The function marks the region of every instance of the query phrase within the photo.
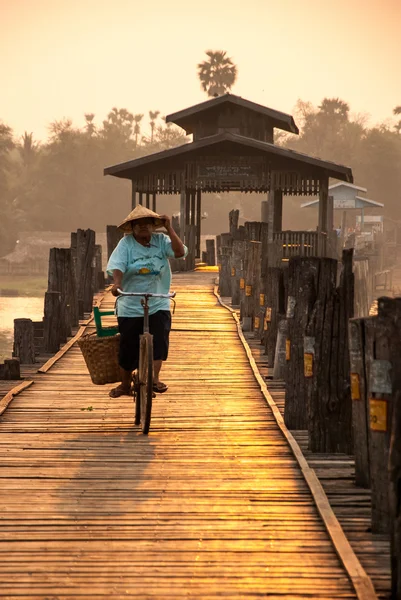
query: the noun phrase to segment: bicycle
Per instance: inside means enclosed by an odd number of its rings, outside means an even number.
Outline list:
[[[124,296],[142,297],[141,304],[144,309],[144,323],[143,332],[140,336],[139,363],[138,368],[133,375],[133,393],[135,404],[135,425],[141,425],[143,434],[148,434],[150,426],[153,394],[153,336],[149,330],[149,307],[148,302],[151,297],[162,298],[168,298],[174,302],[175,292],[167,294],[140,293],[132,292],[124,292],[118,288],[119,295],[116,301],[116,314],[118,314],[118,299]]]

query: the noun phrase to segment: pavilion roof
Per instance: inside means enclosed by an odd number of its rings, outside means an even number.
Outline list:
[[[292,116],[288,114],[266,107],[232,94],[224,94],[226,95],[216,97],[172,114],[166,116],[166,122],[171,122],[176,124],[186,130],[187,134],[193,133],[194,117],[198,116],[202,113],[222,108],[222,105],[230,103],[238,106],[247,111],[259,114],[269,119],[273,126],[278,128],[295,134],[299,134],[299,130]]]
[[[228,132],[224,132],[189,143],[122,163],[117,164],[104,168],[104,175],[112,175],[117,177],[135,180],[136,175],[147,173],[155,174],[169,168],[172,164],[183,168],[186,161],[195,160],[200,157],[209,157],[213,155],[225,158],[235,157],[246,155],[250,156],[261,155],[279,164],[282,169],[319,172],[321,175],[352,183],[353,177],[351,168],[328,161],[316,158],[285,148],[277,146],[271,143],[261,141]]]

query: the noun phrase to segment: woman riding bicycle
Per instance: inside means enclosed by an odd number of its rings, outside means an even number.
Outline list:
[[[127,292],[139,292],[161,294],[169,294],[171,279],[171,271],[168,258],[184,258],[188,252],[186,247],[172,228],[170,218],[165,215],[161,216],[142,206],[137,206],[118,227],[127,234],[120,241],[110,257],[107,267],[108,274],[113,276],[114,283],[112,290],[113,296],[119,296],[118,289]],[[121,296],[118,302],[118,324],[120,336],[119,364],[121,368],[121,384],[111,390],[109,395],[114,398],[124,395],[129,395],[131,391],[132,372],[138,368],[139,352],[139,337],[143,331],[143,310],[140,298]],[[149,329],[153,337],[154,359],[154,392],[163,393],[168,389],[166,384],[160,381],[159,377],[163,361],[167,360],[171,325],[170,300],[162,298],[149,298]],[[155,232],[156,228],[166,227],[167,235]]]

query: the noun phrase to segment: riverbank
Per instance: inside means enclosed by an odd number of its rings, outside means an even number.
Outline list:
[[[31,275],[27,276],[21,275],[0,275],[0,296],[13,297],[23,296],[28,297],[42,297],[43,299],[47,288],[47,276],[35,276]]]

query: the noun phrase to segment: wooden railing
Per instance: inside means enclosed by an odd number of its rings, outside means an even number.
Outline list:
[[[283,259],[288,259],[293,256],[319,256],[321,251],[319,247],[319,233],[316,231],[283,231],[274,234],[274,241],[282,241],[283,255]]]

